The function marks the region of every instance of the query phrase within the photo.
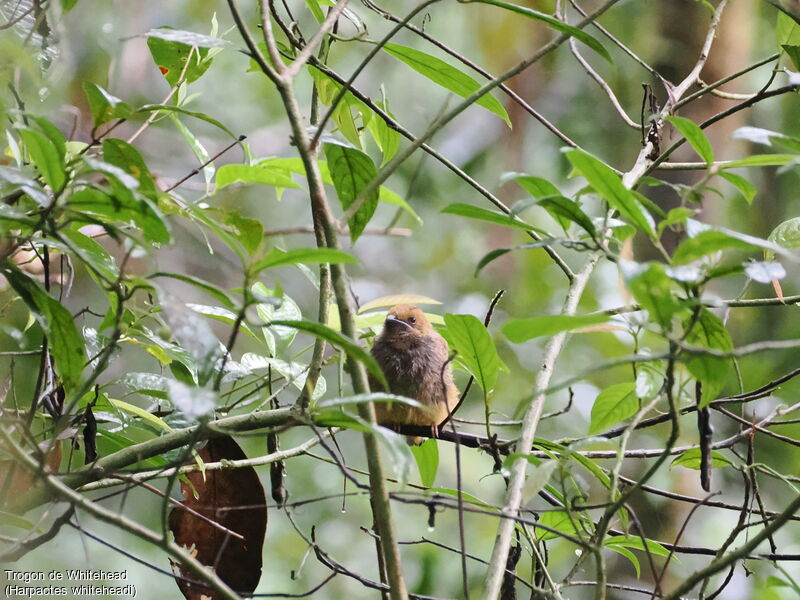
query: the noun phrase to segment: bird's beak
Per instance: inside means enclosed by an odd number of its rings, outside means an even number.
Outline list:
[[[398,327],[402,326],[409,329],[412,329],[411,325],[393,315],[388,315],[385,321],[385,327],[390,328]]]

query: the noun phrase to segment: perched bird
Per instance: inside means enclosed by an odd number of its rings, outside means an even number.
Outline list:
[[[382,332],[375,340],[371,353],[381,367],[389,385],[391,393],[415,399],[426,408],[412,407],[398,402],[374,404],[378,424],[390,427],[409,425],[430,426],[435,436],[436,428],[457,405],[459,392],[453,382],[447,342],[433,328],[420,308],[406,304],[398,304],[389,311]],[[371,377],[370,384],[372,391],[379,391],[382,387]],[[422,442],[422,437],[409,437],[409,443],[418,444]]]

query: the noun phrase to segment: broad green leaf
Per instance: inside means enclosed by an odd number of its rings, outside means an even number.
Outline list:
[[[270,185],[279,188],[299,188],[298,184],[294,182],[289,171],[276,166],[271,165],[269,161],[265,161],[256,165],[234,164],[223,165],[218,170],[216,176],[216,185],[218,190],[235,183]]]
[[[695,123],[687,118],[676,116],[670,116],[665,119],[672,124],[687,141],[708,166],[714,161],[714,153],[712,145],[700,127]]]
[[[437,305],[442,303],[439,301],[425,296],[409,294],[400,294],[380,297],[366,303],[359,308],[358,313],[362,314],[369,311],[380,308],[392,307],[398,304],[425,305]]]
[[[773,229],[768,238],[769,241],[783,248],[790,249],[800,248],[800,217],[796,217],[787,220],[781,223]],[[773,258],[775,253],[767,249],[764,253],[768,260]]]
[[[103,141],[102,145],[104,161],[121,169],[135,178],[139,183],[138,190],[153,202],[158,200],[158,189],[146,163],[137,149],[121,139],[112,138]]]
[[[789,136],[783,133],[762,128],[747,126],[743,126],[734,131],[731,137],[734,139],[743,139],[751,142],[768,146],[777,146],[786,148],[796,152],[800,152],[800,138]]]
[[[684,360],[689,372],[702,383],[702,398],[699,404],[699,408],[703,408],[716,399],[726,382],[731,360],[702,354],[690,354],[686,353]],[[695,320],[688,319],[684,327],[692,327],[685,339],[686,343],[695,347],[723,352],[729,352],[734,348],[732,339],[723,322],[711,312],[703,307]]]
[[[630,269],[634,274],[627,282],[628,287],[637,303],[650,314],[651,318],[661,325],[667,331],[671,330],[673,316],[683,309],[684,305],[677,296],[674,282],[667,274],[663,264],[653,262],[635,269]],[[628,269],[623,269],[624,274]]]
[[[422,75],[439,85],[464,98],[468,97],[481,88],[481,84],[470,76],[440,59],[415,49],[388,42],[382,49],[388,53],[403,62]],[[477,99],[476,103],[502,118],[510,128],[511,126],[510,119],[504,107],[490,92]]]
[[[136,112],[157,112],[177,113],[181,114],[202,120],[210,124],[224,132],[233,138],[240,142],[244,140],[244,136],[236,136],[226,126],[216,119],[204,113],[194,111],[190,111],[182,107],[174,105],[154,104],[149,104],[137,108]]]
[[[367,128],[376,143],[382,152],[382,159],[381,166],[387,163],[396,153],[399,147],[401,135],[398,131],[388,125],[386,121],[378,115],[370,119]],[[375,103],[390,116],[394,117],[382,101]]]
[[[796,162],[800,160],[800,156],[793,154],[764,154],[760,155],[755,155],[745,158],[727,162],[722,165],[721,169],[728,169],[742,167],[754,167],[777,166],[782,166],[788,163]]]
[[[444,318],[447,331],[447,336],[457,354],[455,360],[463,364],[487,395],[493,390],[500,371],[509,371],[498,355],[493,339],[487,329],[477,317],[467,314],[455,314],[447,313]]]
[[[119,189],[113,188],[110,194],[91,188],[85,188],[71,195],[68,200],[68,207],[79,213],[90,213],[108,218],[103,220],[112,223],[127,223],[132,222],[139,229],[146,240],[158,243],[167,243],[170,239],[170,234],[163,217],[154,205],[141,195],[136,199],[130,191],[120,187]]]
[[[109,284],[116,282],[119,275],[119,270],[115,260],[98,242],[77,230],[64,228],[59,234],[68,241],[70,248],[87,266],[90,270],[93,269]]]
[[[88,81],[84,81],[83,88],[88,102],[94,125],[96,127],[113,119],[123,118],[127,118],[132,114],[133,110],[131,106],[114,96],[98,85]]]
[[[236,323],[238,315],[232,311],[222,307],[197,304],[187,302],[186,306],[193,311],[212,319],[231,325]],[[238,325],[243,331],[253,338],[259,340],[258,337],[244,320]]]
[[[439,465],[439,457],[438,440],[430,438],[420,445],[410,447],[410,449],[416,461],[420,477],[421,484],[428,489],[434,485]]]
[[[198,138],[178,117],[176,113],[171,113],[169,117],[195,156],[198,162],[198,166],[202,171],[206,187],[206,193],[210,192],[212,183],[216,169],[214,162],[201,142]]]
[[[147,38],[147,44],[154,62],[171,87],[174,86],[181,80],[191,83],[203,75],[210,65],[211,61],[206,61],[209,47],[219,47],[215,38],[164,27],[159,29],[152,30],[144,34]]]
[[[559,32],[573,37],[586,45],[610,63],[614,64],[610,55],[600,42],[589,34],[578,28],[569,25],[551,16],[527,7],[520,6],[499,0],[464,0],[467,2],[477,2],[497,6],[538,21],[545,23],[551,28]]]
[[[657,232],[659,237],[667,227],[685,224],[688,219],[696,214],[695,210],[685,207],[677,207],[670,210],[666,217],[658,223]]]
[[[693,237],[683,240],[673,254],[672,259],[674,263],[679,265],[689,263],[719,251],[731,249],[753,250],[754,246],[750,243],[732,236],[726,232],[718,230],[706,230]]]
[[[142,419],[156,428],[169,432],[173,431],[171,427],[159,417],[137,406],[118,399],[108,398],[108,401],[114,406],[120,410]]]
[[[374,403],[398,403],[417,408],[424,408],[425,405],[414,399],[403,396],[381,392],[370,392],[372,393],[357,394],[352,396],[331,398],[318,402],[314,407],[320,410],[338,407],[350,406],[369,402]]]
[[[302,320],[302,313],[296,302],[290,297],[282,292],[271,290],[262,283],[257,281],[251,288],[252,293],[261,302],[256,307],[258,317],[266,324],[276,320]],[[289,346],[296,336],[296,329],[291,327],[269,326],[262,329],[267,344],[272,354],[275,355],[275,336],[282,346]]]
[[[752,202],[757,193],[757,188],[745,178],[737,174],[723,171],[718,174],[739,189],[747,203],[752,205]]]
[[[351,255],[338,249],[326,248],[302,248],[286,251],[274,247],[265,257],[254,263],[251,267],[251,272],[256,273],[264,269],[287,265],[306,264],[326,264],[357,263],[357,259]]]
[[[318,23],[323,23],[325,16],[320,7],[318,0],[305,0],[306,5]]]
[[[655,236],[653,218],[642,205],[635,193],[625,187],[620,177],[608,166],[597,158],[577,149],[572,149],[565,153],[572,165],[588,182],[597,193],[602,197],[628,221],[652,237]]]
[[[538,524],[549,528],[574,538],[579,537],[576,527],[576,525],[582,518],[577,514],[569,515],[566,511],[554,510],[541,513],[537,522]],[[534,525],[537,539],[541,541],[545,541],[559,538],[558,533],[539,528]]]
[[[567,446],[539,438],[535,438],[533,446],[549,452],[554,452],[559,455],[574,461],[578,463],[590,473],[607,489],[611,489],[611,480],[607,473],[593,460],[583,455]]]
[[[324,150],[333,183],[343,209],[346,210],[357,199],[361,192],[377,174],[376,167],[369,156],[357,149],[334,143],[324,143]],[[374,190],[355,214],[349,219],[350,236],[352,243],[357,240],[372,217],[377,207],[379,199],[379,190]]]
[[[499,225],[519,228],[524,230],[531,231],[531,230],[543,233],[540,229],[526,223],[518,217],[462,203],[455,203],[447,206],[441,212],[444,214],[451,214],[488,222]]]
[[[218,400],[218,396],[216,392],[211,389],[186,384],[179,381],[168,380],[168,392],[169,398],[175,407],[184,417],[190,421],[203,421],[211,418],[217,406]]]
[[[701,466],[701,452],[700,448],[693,448],[683,452],[679,455],[671,462],[671,467],[680,466],[696,470],[700,470]],[[711,464],[712,468],[718,468],[731,466],[735,463],[717,451],[712,451],[711,456]]]
[[[592,408],[588,435],[595,435],[627,419],[635,414],[639,408],[640,402],[636,394],[634,382],[623,382],[611,386],[603,390],[596,398]]]
[[[242,357],[240,363],[246,368],[250,370],[270,369],[280,374],[300,391],[305,388],[308,371],[308,366],[302,364],[259,355],[252,353],[245,353]],[[325,378],[321,376],[317,380],[316,385],[311,396],[312,400],[317,400],[323,396],[327,390],[327,384]],[[332,407],[326,405],[326,409]]]
[[[86,359],[83,339],[76,327],[71,314],[65,307],[47,293],[41,285],[17,268],[8,266],[3,270],[3,274],[16,292],[34,315],[50,341],[50,351],[55,362],[56,370],[67,387],[73,387],[79,382]]]
[[[228,231],[242,246],[249,255],[254,255],[264,240],[264,231],[260,220],[243,217],[238,211],[230,210],[223,210],[211,209],[220,214],[222,223],[226,226]]]
[[[521,343],[533,338],[544,336],[551,336],[563,332],[607,322],[611,319],[609,315],[597,314],[595,315],[557,315],[538,317],[511,319],[501,328],[505,336],[513,343]]]
[[[388,384],[381,368],[372,356],[362,347],[346,336],[322,324],[303,320],[275,320],[270,323],[271,326],[278,326],[291,327],[323,339],[335,346],[341,348],[351,359],[362,363],[373,377],[388,390]]]
[[[361,150],[361,129],[369,126],[375,119],[380,120],[368,106],[349,91],[345,91],[331,115],[331,119],[337,126],[340,133],[355,147]],[[309,66],[309,71],[314,81],[320,102],[327,106],[331,105],[343,88],[342,84],[334,80],[327,74],[313,66]],[[361,120],[361,128],[357,122],[359,116]]]
[[[27,128],[21,128],[19,132],[33,163],[47,184],[56,192],[60,192],[66,182],[64,155],[59,153],[57,146],[44,134],[38,130]]]
[[[511,172],[501,175],[501,183],[513,181],[535,198],[541,198],[549,196],[558,196],[562,194],[555,185],[543,178],[529,175],[522,173]]]
[[[421,225],[422,220],[416,212],[404,199],[394,192],[383,186],[381,186],[379,192],[379,201],[397,206],[404,210]]]
[[[640,568],[640,564],[638,559],[634,553],[624,546],[620,545],[612,544],[607,546],[608,549],[621,555],[628,559],[634,567],[637,579],[641,576]]]
[[[790,59],[795,69],[800,71],[800,26],[794,18],[785,12],[785,9],[777,4],[773,4],[782,11],[777,14],[776,29],[776,38],[779,46],[786,54]]]
[[[641,537],[633,535],[618,535],[608,537],[604,539],[603,544],[607,546],[617,545],[644,551],[646,550],[652,554],[658,556],[669,556],[669,551],[662,544],[654,540],[645,538],[643,542]]]
[[[171,278],[182,281],[199,289],[216,299],[230,309],[236,305],[226,291],[219,287],[194,276],[180,273],[166,272],[156,272],[148,275],[148,279],[163,277]]]
[[[596,238],[596,230],[591,220],[580,208],[578,204],[574,201],[562,196],[549,196],[539,200],[538,205],[545,209],[566,230],[568,227],[569,222],[574,222],[586,231],[592,238]]]

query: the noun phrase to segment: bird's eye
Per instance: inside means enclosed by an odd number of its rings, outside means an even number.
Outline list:
[[[416,323],[416,318],[412,316],[408,318],[408,322],[412,324]]]

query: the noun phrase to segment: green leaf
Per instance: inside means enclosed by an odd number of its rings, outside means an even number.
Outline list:
[[[351,255],[338,249],[324,248],[303,248],[285,251],[274,247],[266,256],[251,266],[251,272],[256,273],[264,269],[287,265],[306,264],[328,264],[357,263],[357,259]]]
[[[595,315],[557,315],[538,317],[511,319],[501,328],[505,336],[513,343],[521,343],[533,338],[544,336],[551,336],[565,331],[569,331],[610,321],[610,316],[602,314]]]
[[[800,156],[793,154],[763,154],[759,155],[755,155],[745,158],[724,163],[721,168],[726,169],[741,167],[753,167],[780,166],[800,160]]]
[[[657,231],[659,236],[661,235],[666,228],[675,225],[680,225],[685,224],[687,219],[695,215],[696,211],[686,207],[677,207],[670,210],[666,217],[658,223]]]
[[[705,230],[693,237],[683,240],[673,254],[672,259],[676,265],[686,264],[718,251],[730,249],[752,250],[754,245],[743,240],[732,236],[727,232],[716,230]]]
[[[516,5],[499,0],[464,0],[467,2],[477,2],[497,6],[538,21],[545,23],[551,28],[559,32],[573,37],[586,45],[610,63],[614,64],[610,55],[600,42],[589,34],[578,28],[569,25],[551,16],[529,8]]]
[[[134,177],[139,183],[139,191],[152,201],[157,201],[159,192],[154,179],[146,163],[139,152],[135,147],[120,139],[111,138],[103,141],[102,147],[103,151],[103,157],[106,162],[123,170]]]
[[[66,182],[64,155],[59,153],[56,144],[40,131],[28,128],[21,128],[19,132],[33,163],[47,184],[56,192],[60,192]]]
[[[279,326],[290,327],[302,331],[323,339],[340,348],[352,359],[361,362],[375,379],[388,391],[388,384],[381,368],[372,356],[362,347],[346,336],[320,323],[302,320],[277,320],[270,322],[270,326]]]
[[[267,161],[255,165],[235,164],[222,165],[218,170],[216,176],[216,186],[218,190],[235,183],[256,184],[270,185],[279,188],[299,188],[298,184],[293,180],[289,171],[271,164]]]
[[[227,227],[228,232],[237,240],[241,243],[246,252],[251,255],[257,251],[264,239],[264,232],[262,224],[259,220],[241,216],[238,211],[224,211],[220,210],[223,224]]]
[[[319,5],[318,0],[305,0],[306,5],[318,23],[322,23],[325,17],[323,12]]]
[[[82,189],[68,198],[68,206],[79,214],[90,213],[106,217],[109,223],[134,223],[141,231],[145,239],[151,242],[160,243],[168,243],[170,239],[170,234],[163,217],[154,205],[141,196],[135,198],[131,192],[121,186],[113,188],[111,195],[92,188]]]
[[[560,223],[566,231],[568,222],[574,222],[586,231],[593,239],[596,238],[596,230],[590,218],[583,212],[575,201],[562,196],[549,196],[539,200],[538,205],[545,209],[550,215]]]
[[[622,545],[616,545],[612,544],[607,546],[607,548],[623,556],[629,560],[635,569],[636,577],[639,578],[641,574],[640,571],[640,564],[638,559],[635,554]]]
[[[398,403],[417,408],[423,408],[426,406],[418,401],[408,397],[382,392],[374,392],[370,393],[358,394],[352,396],[342,397],[336,397],[322,400],[315,405],[315,408],[320,410],[338,407],[342,407],[356,405],[364,403]]]
[[[635,382],[624,382],[605,388],[596,398],[592,408],[588,435],[597,434],[627,419],[635,414],[639,408],[640,403],[635,391]]]
[[[769,241],[785,249],[791,249],[800,248],[800,217],[796,217],[787,220],[781,223],[773,229],[768,238]],[[768,250],[764,253],[768,261],[774,257],[774,252]]]
[[[69,243],[70,248],[90,269],[94,269],[107,283],[115,283],[119,275],[119,270],[115,260],[105,249],[105,248],[93,239],[83,234],[79,231],[64,228],[60,233]]]
[[[666,330],[670,331],[673,316],[683,309],[684,305],[675,294],[675,285],[672,279],[667,276],[664,265],[660,263],[650,263],[642,268],[637,268],[632,277],[626,282],[634,298],[641,307],[649,312],[650,316]]]
[[[387,42],[383,50],[403,62],[422,75],[439,85],[464,98],[468,97],[481,88],[481,84],[470,76],[440,59],[415,49]],[[508,114],[503,106],[490,92],[480,97],[476,103],[502,118],[510,128],[511,124]]]
[[[346,210],[357,199],[361,192],[376,176],[377,170],[371,158],[361,151],[351,147],[329,142],[324,144],[324,150],[334,186],[343,209]],[[360,208],[349,220],[350,235],[352,243],[357,240],[372,217],[377,207],[379,199],[379,190],[374,190]]]
[[[608,166],[597,158],[577,149],[572,149],[565,153],[572,165],[588,182],[597,193],[607,201],[610,206],[618,211],[624,218],[651,237],[655,236],[653,219],[642,205],[635,193],[625,187],[620,177]]]
[[[86,359],[83,339],[77,329],[71,314],[66,308],[48,294],[40,284],[15,267],[6,267],[2,271],[9,283],[35,316],[50,341],[50,351],[55,362],[56,369],[63,382],[69,387],[73,387],[79,382]]]
[[[722,358],[701,354],[686,354],[684,359],[688,370],[694,377],[702,383],[702,397],[698,408],[703,408],[716,398],[726,383],[730,367],[731,359]],[[711,312],[704,308],[699,311],[696,321],[687,320],[685,327],[692,327],[685,339],[686,343],[695,347],[723,352],[730,352],[734,348],[732,339],[723,322]]]
[[[382,159],[381,166],[387,163],[396,153],[399,147],[401,136],[399,132],[393,128],[389,126],[385,120],[376,114],[373,118],[370,119],[367,128],[376,143],[381,150],[382,154]],[[375,104],[384,110],[389,116],[393,117],[392,113],[387,109],[386,103],[376,102]]]
[[[439,457],[438,440],[430,438],[420,445],[410,447],[410,449],[416,461],[420,476],[421,484],[428,489],[434,485],[439,465]]]
[[[379,201],[397,206],[401,208],[405,211],[420,224],[422,224],[422,220],[413,208],[402,198],[399,195],[385,187],[381,186],[379,192]]]
[[[701,466],[701,448],[693,448],[683,452],[674,459],[671,463],[671,467],[680,466],[696,470],[700,470]],[[711,464],[712,468],[718,468],[731,466],[735,463],[717,451],[711,451]]]
[[[148,275],[148,279],[163,277],[171,278],[182,281],[203,291],[222,303],[228,308],[232,308],[236,305],[226,291],[219,287],[194,276],[180,273],[168,272],[163,272],[159,271]]]
[[[455,359],[466,367],[487,396],[493,389],[500,371],[508,371],[506,366],[499,357],[493,340],[487,329],[479,319],[472,315],[447,313],[444,318],[448,339],[457,353]]]
[[[303,364],[293,362],[289,362],[275,358],[263,356],[252,353],[245,353],[241,359],[241,364],[246,368],[252,370],[266,369],[270,368],[284,377],[289,382],[301,391],[305,388],[308,372],[308,366]],[[312,400],[317,400],[323,396],[327,390],[327,384],[325,378],[321,376],[317,380],[315,387],[311,396]]]
[[[159,29],[152,30],[144,34],[147,38],[147,44],[154,62],[171,87],[175,86],[184,74],[182,81],[191,83],[203,75],[210,65],[211,61],[206,61],[209,47],[220,47],[215,38],[164,27]]]
[[[695,123],[687,118],[676,116],[670,116],[665,119],[672,124],[687,141],[708,166],[714,161],[714,153],[712,145],[701,128]]]
[[[777,4],[774,4],[780,11],[777,16],[776,27],[776,37],[779,47],[785,52],[792,62],[796,70],[800,70],[800,26],[794,18],[786,12],[784,8]]]
[[[302,313],[296,302],[289,296],[279,291],[270,290],[262,282],[256,282],[251,288],[252,293],[261,303],[256,306],[258,317],[266,324],[276,320],[302,320]],[[296,329],[289,327],[271,326],[263,328],[265,340],[272,354],[275,355],[275,336],[284,347],[290,345],[296,335]]]
[[[560,532],[568,536],[575,538],[579,537],[576,527],[577,522],[581,520],[577,514],[570,515],[566,511],[554,510],[541,513],[537,524],[547,527],[556,531],[554,532],[539,528],[534,525],[537,539],[545,541],[561,537],[555,532]]]
[[[737,174],[722,171],[719,175],[734,185],[742,194],[748,204],[752,204],[752,202],[757,193],[757,188],[745,178]]]
[[[157,112],[177,113],[181,114],[202,120],[210,124],[224,132],[233,138],[240,142],[244,140],[244,136],[235,136],[226,126],[216,119],[204,113],[190,111],[182,107],[174,105],[154,104],[149,104],[137,108],[136,112]]]
[[[528,231],[536,231],[540,233],[545,233],[539,229],[526,223],[518,217],[462,203],[455,203],[447,206],[441,212],[444,214],[450,214],[488,222],[499,225],[519,228]]]
[[[142,419],[146,422],[158,429],[168,432],[173,431],[171,427],[159,417],[135,405],[125,402],[125,401],[108,398],[108,401],[114,406],[120,410]]]
[[[84,92],[87,98],[94,125],[96,127],[113,119],[123,118],[127,118],[132,114],[133,110],[131,106],[114,96],[98,85],[88,81],[84,81],[83,86]]]
[[[643,542],[642,537],[630,535],[628,536],[622,535],[611,536],[604,539],[603,544],[607,546],[622,546],[648,552],[657,556],[668,556],[670,551],[657,541],[645,538]]]
[[[521,173],[509,172],[501,175],[501,183],[505,183],[509,181],[513,181],[519,185],[534,198],[541,198],[549,196],[558,196],[562,194],[557,187],[546,179]]]
[[[236,323],[238,315],[232,311],[222,307],[197,304],[193,303],[187,303],[186,307],[200,314],[217,321],[232,325]],[[252,330],[246,322],[242,321],[239,326],[242,330],[256,340],[260,339]]]

